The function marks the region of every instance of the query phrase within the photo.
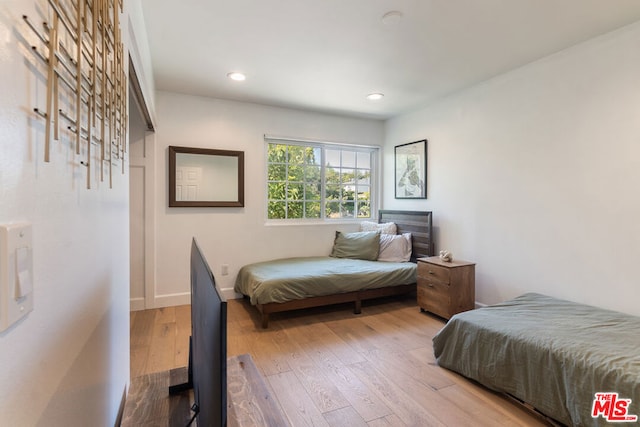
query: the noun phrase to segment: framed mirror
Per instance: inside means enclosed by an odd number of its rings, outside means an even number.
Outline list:
[[[169,207],[244,207],[244,152],[239,151],[169,146]]]

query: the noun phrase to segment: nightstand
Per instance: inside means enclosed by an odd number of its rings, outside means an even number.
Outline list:
[[[475,308],[475,263],[459,260],[455,260],[451,262],[444,262],[438,256],[417,259],[417,269],[418,273],[417,284],[417,298],[418,304],[422,311],[428,311],[444,318],[448,319],[455,314]]]

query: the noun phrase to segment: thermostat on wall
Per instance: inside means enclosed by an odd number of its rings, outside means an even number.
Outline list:
[[[32,247],[32,228],[29,222],[17,222],[0,225],[0,332],[4,331],[27,314],[33,309],[33,270]]]

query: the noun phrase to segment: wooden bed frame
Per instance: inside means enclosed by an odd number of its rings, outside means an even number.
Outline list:
[[[361,304],[363,300],[410,293],[416,291],[416,283],[413,284],[379,288],[308,298],[280,303],[255,304],[261,315],[261,322],[262,328],[268,328],[269,316],[272,313],[350,302],[354,302],[354,314],[361,314]],[[411,261],[416,262],[416,258],[432,256],[434,251],[432,232],[432,213],[427,211],[379,210],[378,223],[394,222],[397,226],[399,234],[408,232],[412,234],[412,252]]]

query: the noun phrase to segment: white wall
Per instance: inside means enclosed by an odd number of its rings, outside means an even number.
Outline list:
[[[44,162],[44,121],[33,114],[33,107],[45,108],[45,81],[29,47],[35,38],[21,18],[26,13],[36,23],[41,21],[38,11],[47,10],[46,1],[4,1],[0,15],[0,161],[0,223],[23,220],[33,223],[34,310],[22,320],[0,335],[0,424],[10,426],[114,426],[129,378],[129,322],[128,167],[124,175],[116,168],[113,177],[113,189],[109,189],[108,179],[102,183],[92,179],[93,189],[86,190],[86,170],[67,139],[52,143],[50,164]],[[94,156],[92,163],[96,166],[100,162]],[[122,33],[127,36],[126,24]]]
[[[128,38],[129,53],[134,65],[140,85],[140,88],[147,103],[147,108],[154,125],[156,121],[155,104],[155,85],[152,68],[152,62],[146,30],[146,24],[143,13],[142,6],[142,0],[126,0],[125,6],[128,19],[123,22],[122,26],[124,37]]]
[[[527,291],[535,291],[639,315],[637,265],[640,258],[640,198],[638,194],[640,169],[640,27],[638,23],[566,50],[444,99],[424,109],[389,120],[386,125],[384,168],[384,208],[433,210],[437,249],[449,248],[457,258],[476,261],[477,300],[483,303],[495,303]],[[429,140],[428,201],[402,201],[393,199],[393,146],[424,138]]]
[[[158,122],[155,151],[157,177],[156,293],[156,306],[189,303],[189,254],[191,237],[195,236],[208,259],[221,288],[228,290],[232,289],[238,269],[247,263],[280,257],[329,254],[335,230],[356,229],[354,225],[323,225],[265,226],[266,208],[265,151],[264,134],[381,146],[383,142],[383,122],[340,117],[259,105],[163,92],[156,92]],[[245,208],[168,208],[168,153],[166,148],[170,145],[239,150],[245,152]],[[229,264],[229,276],[221,276],[221,264]]]

